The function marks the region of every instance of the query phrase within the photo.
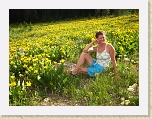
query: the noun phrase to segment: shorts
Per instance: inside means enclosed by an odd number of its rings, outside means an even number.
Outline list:
[[[91,77],[95,76],[96,73],[100,73],[106,71],[106,69],[99,64],[95,62],[97,61],[93,59],[92,65],[91,66],[87,68],[88,75]]]

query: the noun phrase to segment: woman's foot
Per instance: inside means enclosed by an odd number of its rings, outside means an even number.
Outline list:
[[[76,76],[77,76],[78,73],[74,72],[71,71],[71,75]]]
[[[78,73],[72,70],[71,73],[73,75],[77,75]]]
[[[80,67],[77,71],[73,70],[75,69],[71,70],[71,73],[75,75],[76,74],[81,73],[81,68]]]

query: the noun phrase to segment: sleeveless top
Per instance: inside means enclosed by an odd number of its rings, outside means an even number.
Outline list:
[[[110,54],[106,51],[106,49],[107,43],[105,46],[105,50],[103,52],[99,53],[98,50],[98,46],[97,49],[97,54],[96,55],[98,65],[99,64],[105,68],[109,67],[109,64],[111,60]]]

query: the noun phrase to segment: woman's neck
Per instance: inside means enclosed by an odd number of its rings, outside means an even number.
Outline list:
[[[104,42],[100,43],[99,42],[99,46],[102,46],[106,44],[105,40]]]

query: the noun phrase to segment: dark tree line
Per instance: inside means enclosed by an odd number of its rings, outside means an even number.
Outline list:
[[[26,23],[33,22],[31,23],[38,22],[53,21],[60,20],[71,19],[75,19],[87,17],[94,17],[105,16],[112,15],[116,16],[125,14],[136,13],[137,13],[138,15],[139,11],[138,9],[10,9],[9,12],[9,22],[11,23],[15,23],[28,22]]]

